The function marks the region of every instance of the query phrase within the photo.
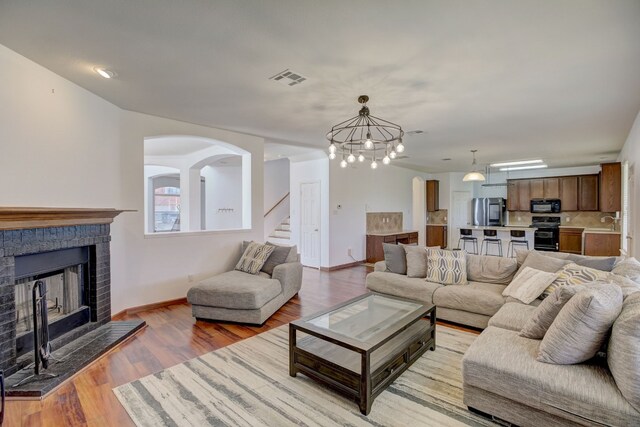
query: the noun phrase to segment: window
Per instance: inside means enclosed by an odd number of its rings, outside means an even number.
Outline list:
[[[180,187],[161,187],[154,190],[154,232],[180,231]]]

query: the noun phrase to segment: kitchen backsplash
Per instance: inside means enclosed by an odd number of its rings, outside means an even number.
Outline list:
[[[379,233],[401,231],[403,230],[403,212],[368,212],[366,219],[366,227],[367,233]]]
[[[427,215],[427,219],[426,223],[429,224],[447,224],[448,215],[448,211],[447,209],[444,209],[433,212],[428,212]]]
[[[607,216],[615,216],[615,213],[595,212],[564,212],[559,214],[548,214],[548,216],[561,216],[561,226],[572,226],[580,228],[603,228],[610,227],[612,223],[611,218],[606,218],[604,223],[601,222],[601,218]],[[509,212],[509,225],[530,225],[532,221],[532,214],[525,212]],[[537,216],[545,216],[543,213]]]

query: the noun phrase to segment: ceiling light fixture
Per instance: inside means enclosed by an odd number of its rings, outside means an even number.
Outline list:
[[[115,77],[116,74],[112,71],[108,70],[104,68],[94,68],[95,72],[99,74],[101,76],[106,79],[110,79],[114,77]]]
[[[477,162],[475,157],[475,153],[479,150],[469,150],[472,152],[473,156],[472,167],[472,171],[468,173],[463,177],[463,181],[465,182],[476,181],[485,181],[485,177],[477,168]]]
[[[526,170],[533,169],[541,169],[546,168],[549,166],[545,164],[541,164],[539,165],[520,166],[508,167],[500,168],[499,170],[503,172],[508,171]]]
[[[355,153],[358,153],[358,160],[363,163],[365,159],[371,159],[371,169],[376,169],[378,165],[377,159],[382,158],[382,164],[387,165],[397,157],[397,153],[402,153],[405,149],[402,139],[404,133],[401,126],[371,115],[369,109],[366,104],[370,98],[366,95],[362,95],[357,99],[361,106],[358,115],[333,126],[326,136],[330,143],[328,148],[329,158],[333,160],[339,156],[342,160],[340,165],[355,162]]]
[[[496,168],[501,167],[516,166],[523,165],[538,164],[542,164],[544,160],[538,159],[534,160],[513,161],[509,162],[497,163],[490,164],[490,167]]]

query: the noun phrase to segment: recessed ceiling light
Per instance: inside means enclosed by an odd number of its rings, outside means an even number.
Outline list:
[[[536,165],[520,166],[509,167],[505,167],[498,169],[501,171],[515,171],[519,170],[538,169],[546,168],[549,167],[545,164],[540,164]]]
[[[110,79],[116,76],[116,75],[113,71],[105,69],[106,68],[94,68],[95,72],[99,74],[101,76],[106,79]]]
[[[416,129],[418,130],[414,130],[408,131],[405,133],[408,135],[412,135],[421,134],[425,132],[422,130]]]
[[[516,161],[509,162],[497,163],[490,164],[491,167],[503,167],[514,166],[523,165],[538,164],[542,164],[544,160],[538,159],[534,160],[530,160]]]

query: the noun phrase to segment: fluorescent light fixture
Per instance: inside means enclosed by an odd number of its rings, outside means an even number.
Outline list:
[[[102,68],[94,68],[95,72],[99,74],[101,76],[106,79],[110,79],[114,77],[115,75],[116,74],[112,71]]]
[[[536,160],[529,160],[517,161],[498,163],[490,164],[490,167],[494,167],[495,168],[500,167],[517,166],[521,165],[538,164],[542,164],[544,160],[538,159]]]
[[[549,167],[545,164],[539,164],[537,165],[520,166],[510,167],[505,167],[498,169],[503,172],[508,171],[527,170],[532,169],[541,169]]]

